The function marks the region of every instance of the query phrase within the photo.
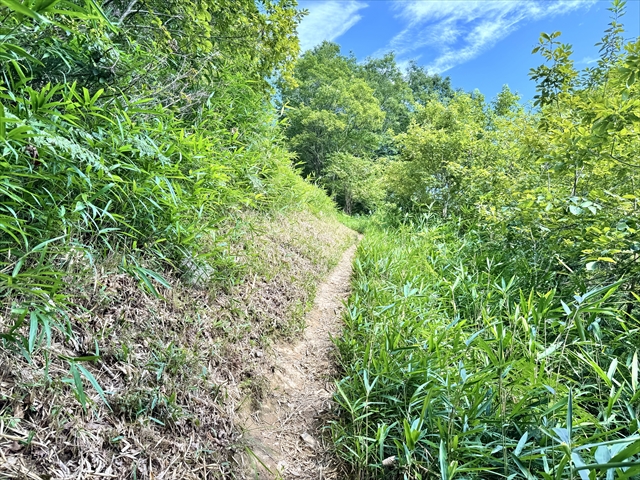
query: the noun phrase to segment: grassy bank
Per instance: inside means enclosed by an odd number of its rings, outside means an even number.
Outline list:
[[[119,478],[150,478],[165,475],[198,479],[206,473],[215,479],[241,472],[232,460],[240,433],[235,426],[236,407],[247,396],[259,396],[262,383],[257,373],[264,362],[263,353],[275,337],[292,337],[302,330],[303,317],[314,296],[315,287],[354,239],[353,233],[338,223],[332,212],[314,214],[296,209],[282,212],[240,214],[233,228],[238,232],[227,248],[234,261],[226,279],[207,279],[205,270],[188,285],[165,272],[166,286],[156,285],[158,297],[137,286],[137,280],[111,264],[98,265],[95,273],[63,290],[75,307],[66,317],[66,326],[73,335],[67,336],[57,330],[36,330],[29,358],[7,349],[0,351],[0,453],[0,475],[4,478],[58,478],[112,476]]]

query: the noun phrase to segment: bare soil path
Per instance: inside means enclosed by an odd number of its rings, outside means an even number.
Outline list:
[[[302,338],[296,344],[281,344],[274,346],[272,365],[267,375],[268,385],[260,405],[246,406],[241,415],[246,432],[245,437],[251,451],[247,478],[263,480],[272,479],[329,479],[338,478],[320,430],[322,426],[321,418],[329,413],[334,390],[333,381],[336,372],[333,360],[333,344],[330,337],[340,334],[343,302],[349,295],[353,259],[356,247],[352,246],[345,253],[329,277],[318,289],[313,308],[306,317],[307,327]]]

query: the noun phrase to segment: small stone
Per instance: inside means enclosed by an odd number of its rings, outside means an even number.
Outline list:
[[[396,461],[396,457],[394,455],[383,460],[382,463],[383,466],[389,466],[393,465]]]
[[[301,437],[304,442],[311,447],[311,448],[316,449],[318,444],[317,440],[308,433],[306,432],[302,434],[301,433]]]

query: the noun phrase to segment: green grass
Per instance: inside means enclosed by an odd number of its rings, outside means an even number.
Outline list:
[[[338,217],[340,221],[345,225],[358,233],[363,234],[371,227],[372,223],[371,217],[367,216],[354,215],[354,216],[347,215],[341,212]]]
[[[471,235],[460,238],[450,226],[425,223],[391,230],[369,229],[358,250],[353,281],[354,291],[349,300],[344,335],[337,341],[343,373],[335,396],[341,415],[331,428],[338,454],[351,466],[353,479],[495,478],[558,479],[630,478],[640,474],[638,424],[639,391],[637,347],[640,343],[640,322],[617,308],[617,283],[571,297],[553,291],[526,291],[510,265],[482,255],[488,248]]]

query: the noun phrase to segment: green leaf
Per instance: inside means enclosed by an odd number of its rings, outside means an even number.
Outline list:
[[[607,376],[612,382],[617,368],[618,362],[617,358],[614,358],[614,359],[611,363],[609,368],[607,372]]]
[[[1,102],[0,105],[0,139],[5,141],[6,137],[6,125],[5,110],[4,106]]]
[[[47,339],[47,348],[51,348],[52,337],[51,324],[50,317],[42,312],[38,312],[37,314],[42,325]]]
[[[42,65],[41,61],[31,55],[22,48],[17,45],[12,44],[8,43],[5,43],[0,46],[3,48],[14,53],[19,57],[33,63],[37,65]]]
[[[76,364],[72,363],[70,366],[70,371],[72,375],[75,388],[75,392],[84,410],[86,411],[86,398],[83,385],[81,376]]]
[[[48,245],[64,238],[66,237],[64,235],[56,237],[46,240],[40,243],[33,248],[29,253],[32,253],[37,252],[41,250]]]
[[[105,22],[107,26],[112,32],[117,33],[118,33],[118,29],[108,18],[102,9],[96,2],[95,0],[86,0],[88,4],[92,6],[93,8],[98,14]]]
[[[605,445],[602,445],[598,446],[595,452],[594,456],[597,462],[600,464],[608,463],[609,462],[611,458],[611,454],[609,448]]]
[[[574,215],[579,215],[583,212],[582,208],[579,207],[574,205],[570,205],[569,208],[570,212]]]
[[[585,463],[577,452],[572,452],[571,454],[571,458],[573,463],[575,467],[579,468],[585,466]],[[584,470],[578,470],[578,473],[581,478],[581,480],[589,480],[589,475],[587,474],[589,473]]]
[[[573,428],[573,392],[571,388],[569,388],[567,406],[567,417],[566,421],[569,440],[568,444],[571,445],[571,441]]]
[[[439,455],[439,461],[441,476],[441,480],[449,480],[449,468],[447,458],[447,453],[444,441],[443,439],[440,440]]]
[[[37,13],[36,11],[32,10],[25,5],[15,0],[0,0],[0,4],[4,5],[15,12],[29,17],[42,22],[48,22],[48,20]]]
[[[587,353],[583,354],[571,352],[575,357],[590,365],[595,373],[603,380],[608,387],[610,387],[613,385],[611,379],[604,370],[600,367],[596,361],[591,358]]]
[[[631,375],[632,389],[634,393],[637,391],[638,385],[638,354],[637,349],[634,353],[631,364]]]
[[[640,439],[632,443],[624,448],[622,450],[612,457],[611,461],[612,463],[621,462],[626,460],[640,453]]]
[[[152,281],[153,279],[167,289],[171,289],[171,285],[158,273],[148,269],[142,267],[136,266],[132,266],[131,270],[138,279],[140,279],[150,293],[152,293],[155,297],[160,298],[160,296],[155,287]]]
[[[29,354],[33,353],[38,332],[38,328],[39,324],[38,319],[36,312],[31,312],[30,317],[30,324],[28,344],[28,350]]]
[[[528,438],[528,431],[526,431],[522,436],[518,443],[514,452],[514,454],[517,458],[520,455],[523,449],[527,442]]]
[[[39,0],[36,4],[36,10],[38,13],[45,12],[49,10],[54,6],[62,0]]]
[[[86,377],[97,392],[107,407],[111,410],[110,405],[106,398],[105,392],[104,391],[95,378],[84,366],[78,364],[77,367],[80,372]]]
[[[16,278],[18,275],[21,269],[24,264],[24,257],[21,257],[16,263],[16,265],[15,265],[11,275],[12,278]]]
[[[530,471],[527,467],[523,465],[519,458],[514,454],[512,457],[513,461],[514,461],[520,470],[521,472],[527,480],[536,480],[536,478]]]

